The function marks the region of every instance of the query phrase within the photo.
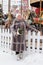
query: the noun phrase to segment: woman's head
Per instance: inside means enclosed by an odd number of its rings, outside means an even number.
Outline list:
[[[20,13],[16,15],[16,17],[18,20],[22,20],[23,18],[21,14]]]

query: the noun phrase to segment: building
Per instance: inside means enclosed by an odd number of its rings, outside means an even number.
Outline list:
[[[27,3],[30,3],[30,0],[29,1],[28,0],[0,0],[0,2],[2,4],[2,7],[3,7],[3,12],[4,14],[8,13],[8,10],[9,10],[8,8],[9,8],[9,6],[12,7],[13,5],[21,6],[21,1],[24,3],[25,6],[25,2],[27,4]],[[30,7],[30,4],[29,4]],[[10,2],[9,2],[10,1]],[[28,2],[27,1],[28,1]],[[10,3],[10,4],[9,4]]]

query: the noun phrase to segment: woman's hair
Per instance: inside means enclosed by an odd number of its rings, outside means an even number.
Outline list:
[[[17,20],[18,19],[19,20],[23,19],[22,15],[19,13],[16,15]]]

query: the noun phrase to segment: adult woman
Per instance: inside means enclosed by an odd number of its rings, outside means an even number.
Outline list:
[[[12,32],[13,36],[12,44],[11,49],[16,52],[16,55],[20,57],[17,58],[21,59],[23,56],[23,52],[26,51],[26,45],[25,38],[25,34],[26,28],[28,31],[29,25],[28,27],[28,23],[26,23],[22,16],[20,15],[22,14],[17,14],[16,17],[11,26],[9,24],[11,23],[8,23],[8,25],[9,25]],[[6,28],[7,23],[5,26]],[[33,30],[34,30],[34,29],[33,28]],[[36,30],[35,29],[35,31],[36,31]]]

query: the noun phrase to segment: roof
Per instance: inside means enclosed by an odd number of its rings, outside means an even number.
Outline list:
[[[41,1],[40,0],[30,0],[30,4],[33,3]],[[41,0],[42,2],[43,0]]]

